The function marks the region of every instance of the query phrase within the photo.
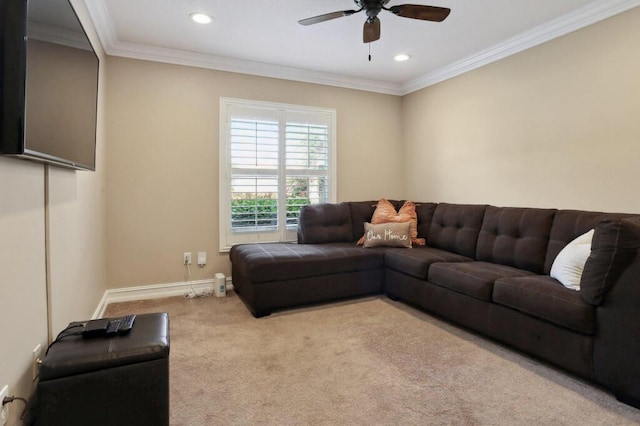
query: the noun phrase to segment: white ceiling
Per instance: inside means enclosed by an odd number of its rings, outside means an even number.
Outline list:
[[[372,60],[368,62],[369,45],[362,43],[362,29],[366,16],[363,12],[310,26],[298,25],[298,20],[326,13],[356,8],[352,0],[85,0],[106,53],[114,55],[205,67],[215,69],[347,87],[401,95],[457,75],[640,5],[640,0],[411,0],[406,2],[451,8],[452,12],[444,22],[436,23],[404,18],[382,10],[379,16],[382,26],[381,39],[370,44]],[[214,19],[210,25],[197,25],[188,16],[194,12],[208,13]],[[412,60],[402,63],[392,61],[396,53],[410,53]],[[387,6],[407,3],[402,0],[392,0]]]

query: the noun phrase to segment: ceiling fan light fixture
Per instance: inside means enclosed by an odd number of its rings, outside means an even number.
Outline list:
[[[209,24],[212,20],[210,16],[203,13],[193,13],[189,16],[193,21],[199,24]]]
[[[394,60],[398,62],[403,62],[408,60],[411,59],[411,55],[405,53],[401,53],[394,56]]]
[[[354,0],[358,10],[346,10],[327,13],[309,18],[299,20],[298,23],[305,26],[315,24],[342,17],[352,15],[364,11],[367,17],[364,24],[363,35],[363,43],[370,43],[380,39],[380,20],[378,16],[381,11],[389,12],[401,17],[436,22],[441,22],[448,17],[451,9],[435,6],[408,4],[398,5],[387,8],[386,5],[391,0]]]

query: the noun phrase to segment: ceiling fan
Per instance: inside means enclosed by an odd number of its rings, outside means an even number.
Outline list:
[[[387,8],[386,5],[391,0],[353,0],[359,9],[355,10],[347,10],[334,12],[304,19],[297,22],[302,25],[310,25],[334,19],[345,16],[349,16],[364,10],[367,16],[364,26],[363,33],[363,39],[364,43],[369,43],[380,39],[380,22],[378,15],[382,9],[401,17],[410,18],[429,21],[440,22],[447,18],[451,9],[442,7],[408,4],[398,5]]]

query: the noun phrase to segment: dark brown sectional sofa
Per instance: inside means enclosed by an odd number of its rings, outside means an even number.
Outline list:
[[[425,203],[416,203],[419,237],[426,238],[427,247],[406,248],[358,248],[355,243],[364,234],[364,222],[370,221],[376,205],[375,200],[307,206],[301,210],[297,243],[244,244],[233,247],[230,253],[234,287],[255,317],[267,315],[274,310],[344,298],[380,294],[408,303],[474,330],[605,386],[620,400],[640,408],[640,215],[605,213],[585,211]],[[569,290],[549,275],[554,260],[565,245],[590,229],[595,229],[591,254],[585,265],[580,291]],[[394,201],[397,210],[402,203]]]

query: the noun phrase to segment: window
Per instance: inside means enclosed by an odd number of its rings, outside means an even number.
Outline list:
[[[295,241],[299,211],[303,205],[335,201],[335,110],[318,108],[221,98],[220,105],[220,250],[226,251],[234,244],[248,242]]]

